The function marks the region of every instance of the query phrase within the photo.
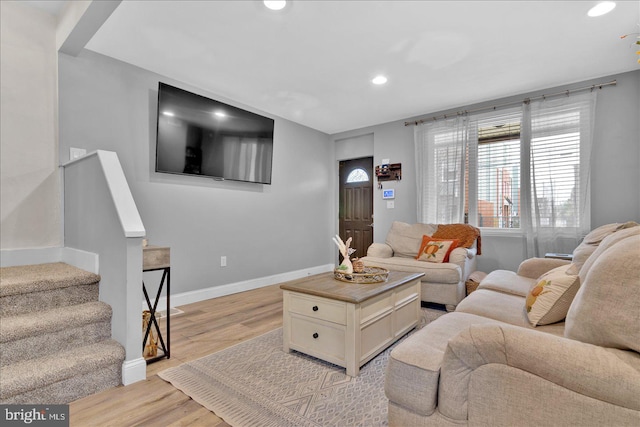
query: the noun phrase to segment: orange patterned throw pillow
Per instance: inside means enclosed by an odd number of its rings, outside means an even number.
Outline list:
[[[438,263],[448,262],[450,252],[458,246],[459,240],[455,239],[438,239],[425,235],[422,237],[422,243],[416,259],[422,261]]]

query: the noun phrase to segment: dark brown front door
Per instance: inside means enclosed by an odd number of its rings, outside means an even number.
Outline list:
[[[364,257],[373,240],[373,157],[342,161],[339,165],[339,234],[344,243],[350,236],[352,240],[350,247],[357,250],[351,257]]]

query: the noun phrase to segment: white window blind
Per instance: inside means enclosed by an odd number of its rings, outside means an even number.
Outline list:
[[[418,126],[415,133],[418,188],[418,220],[422,222],[442,223],[467,222],[488,229],[518,229],[527,237],[527,256],[542,256],[546,252],[571,252],[590,228],[590,161],[592,129],[594,121],[596,94],[586,93],[525,103],[520,107],[467,116]]]
[[[530,192],[531,211],[525,225],[529,242],[528,255],[533,256],[543,256],[545,252],[571,252],[590,228],[590,161],[593,120],[596,97],[594,92],[551,100],[547,100],[531,103],[530,110],[525,109],[525,119],[529,118],[531,124],[530,153],[530,170],[527,187]]]
[[[475,190],[470,193],[476,195],[474,202],[477,214],[475,224],[481,227],[494,228],[520,228],[520,185],[521,163],[520,153],[521,149],[520,137],[521,119],[522,115],[520,109],[512,109],[498,114],[494,112],[487,115],[479,116],[475,122],[477,134],[472,149],[471,161],[475,166],[475,181],[471,180],[469,186],[476,186]]]

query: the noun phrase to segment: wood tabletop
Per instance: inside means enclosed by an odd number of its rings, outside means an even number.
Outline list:
[[[143,247],[143,271],[146,271],[162,269],[170,267],[170,247],[150,245]]]
[[[283,290],[292,291],[337,300],[344,301],[349,303],[358,304],[392,289],[422,277],[425,273],[417,273],[397,272],[391,271],[386,282],[367,284],[351,283],[335,280],[333,272],[315,275],[283,283],[279,286]]]

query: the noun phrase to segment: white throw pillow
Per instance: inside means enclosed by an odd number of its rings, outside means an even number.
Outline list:
[[[539,277],[535,284],[529,292],[526,298],[525,308],[527,312],[528,319],[533,326],[545,325],[562,321],[566,316],[570,306],[579,288],[580,281],[579,276],[566,273],[570,265],[564,265],[551,270]]]

